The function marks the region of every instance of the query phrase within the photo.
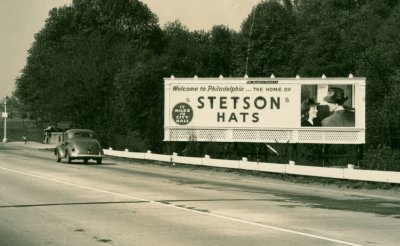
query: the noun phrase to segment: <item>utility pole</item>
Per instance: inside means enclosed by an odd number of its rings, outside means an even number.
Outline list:
[[[4,113],[2,113],[2,116],[4,120],[4,137],[2,142],[5,143],[7,143],[8,139],[7,141],[7,128],[6,130],[7,124],[7,120],[8,116],[7,109],[7,101],[8,97],[6,95],[4,98]]]

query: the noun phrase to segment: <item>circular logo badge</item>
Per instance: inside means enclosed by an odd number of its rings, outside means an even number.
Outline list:
[[[189,123],[190,123],[193,118],[193,111],[190,105],[186,103],[179,103],[175,105],[172,111],[172,117],[175,122],[176,123],[180,125],[185,125]]]

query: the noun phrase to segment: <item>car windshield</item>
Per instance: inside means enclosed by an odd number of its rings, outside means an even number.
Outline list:
[[[74,137],[85,138],[91,138],[92,136],[92,134],[88,132],[75,132],[74,135]]]

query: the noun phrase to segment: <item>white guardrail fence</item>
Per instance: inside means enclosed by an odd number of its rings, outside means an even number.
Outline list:
[[[400,172],[363,170],[359,169],[354,169],[354,165],[349,164],[346,168],[339,168],[306,166],[296,165],[293,160],[286,164],[282,164],[258,162],[250,162],[244,157],[240,160],[234,160],[212,159],[207,154],[204,158],[194,157],[189,157],[179,156],[175,153],[171,155],[152,154],[150,150],[145,153],[139,152],[130,152],[126,149],[125,151],[117,151],[110,148],[104,150],[105,155],[111,156],[147,160],[194,165],[229,168],[265,172],[285,174],[320,177],[353,180],[377,182],[394,183],[400,184]]]

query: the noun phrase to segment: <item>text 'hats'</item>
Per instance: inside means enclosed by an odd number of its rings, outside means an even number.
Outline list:
[[[333,103],[342,104],[349,98],[346,96],[344,96],[344,90],[340,88],[337,87],[333,87],[328,89],[328,95],[323,98],[324,101],[329,103]]]

